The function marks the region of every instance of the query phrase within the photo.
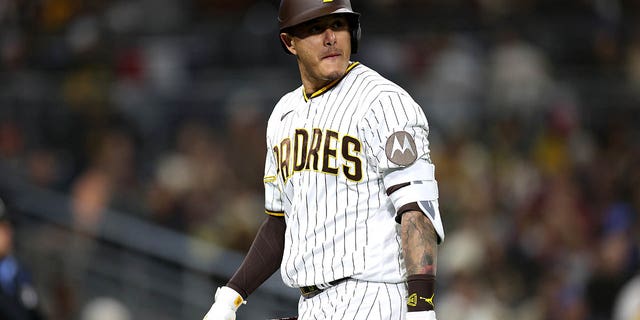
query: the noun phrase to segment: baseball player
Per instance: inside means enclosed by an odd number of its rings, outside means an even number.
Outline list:
[[[301,294],[298,306],[298,319],[363,319],[436,319],[434,304],[437,246],[445,237],[438,204],[438,189],[429,149],[427,120],[421,108],[406,91],[363,64],[351,60],[351,54],[357,52],[360,35],[359,14],[353,11],[349,0],[281,0],[279,12],[280,41],[286,53],[295,56],[303,85],[282,97],[276,105],[267,123],[267,152],[264,181],[266,218],[242,264],[225,286],[218,288],[214,302],[204,320],[233,320],[237,310],[254,290],[279,269],[285,284],[299,289]]]

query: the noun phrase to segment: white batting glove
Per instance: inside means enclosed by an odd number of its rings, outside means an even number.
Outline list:
[[[246,303],[240,294],[228,287],[224,286],[217,289],[215,296],[215,300],[210,309],[204,317],[203,320],[236,320],[236,312],[239,306]]]
[[[409,312],[408,312],[406,316],[406,320],[436,320],[436,316],[435,311],[431,310],[429,311]]]

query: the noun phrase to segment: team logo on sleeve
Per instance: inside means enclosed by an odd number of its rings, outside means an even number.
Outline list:
[[[407,131],[398,131],[389,136],[386,142],[385,150],[387,158],[393,163],[398,165],[405,166],[412,164],[417,158],[417,151],[415,142],[412,136]]]

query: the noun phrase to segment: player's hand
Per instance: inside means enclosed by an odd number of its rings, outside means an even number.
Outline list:
[[[246,303],[240,294],[228,287],[224,286],[217,289],[215,296],[215,300],[210,309],[204,317],[203,320],[236,320],[236,311],[241,304]]]
[[[431,310],[429,311],[409,312],[407,313],[406,320],[436,320],[436,316],[435,311]]]

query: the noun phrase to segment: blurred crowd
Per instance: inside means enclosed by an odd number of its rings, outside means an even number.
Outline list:
[[[626,298],[619,293],[635,291],[627,286],[640,274],[640,28],[640,1],[628,0],[420,0],[351,1],[362,14],[363,36],[358,60],[405,87],[425,110],[431,126],[432,158],[436,164],[441,206],[447,237],[440,251],[438,308],[441,319],[638,319],[640,312],[638,289]],[[225,0],[143,0],[109,1],[54,0],[28,1],[0,0],[0,161],[36,186],[70,194],[75,222],[84,229],[98,227],[104,208],[121,211],[233,250],[247,250],[263,217],[262,188],[266,117],[279,96],[299,85],[294,59],[282,53],[277,37],[277,1]]]

